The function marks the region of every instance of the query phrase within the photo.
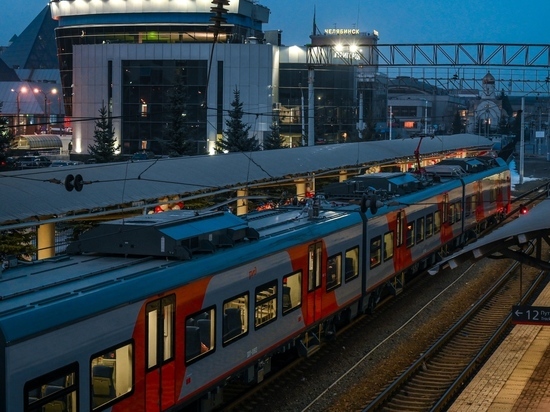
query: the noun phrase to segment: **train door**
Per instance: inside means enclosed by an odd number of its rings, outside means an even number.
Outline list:
[[[322,275],[321,277],[322,269],[322,242],[317,242],[309,246],[308,253],[308,273],[307,296],[307,317],[306,321],[308,324],[320,319],[322,314],[322,290],[321,285]]]
[[[146,408],[147,412],[161,411],[173,405],[177,396],[175,392],[175,364],[174,360],[175,320],[175,296],[171,295],[149,303],[146,308],[146,396]]]

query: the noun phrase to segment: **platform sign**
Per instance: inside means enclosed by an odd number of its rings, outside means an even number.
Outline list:
[[[524,306],[513,306],[512,311],[512,323],[515,324],[540,325],[550,325],[550,307]]]

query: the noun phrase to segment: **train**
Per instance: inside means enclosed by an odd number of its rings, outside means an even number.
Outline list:
[[[444,256],[475,238],[482,229],[505,216],[511,209],[511,176],[507,163],[499,158],[448,159],[418,174],[401,172],[383,172],[358,176],[344,182],[329,184],[308,201],[238,216],[227,211],[207,210],[175,210],[98,223],[73,241],[62,255],[30,263],[4,258],[0,283],[0,412],[75,411],[147,412],[184,410],[209,411],[221,407],[228,382],[241,381],[250,384],[261,382],[274,368],[273,358],[281,354],[313,356],[325,339],[333,339],[338,328],[362,314],[374,310],[383,298],[400,293],[412,277],[437,263]]]

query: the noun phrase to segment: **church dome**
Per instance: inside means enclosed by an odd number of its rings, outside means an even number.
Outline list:
[[[483,77],[482,82],[484,84],[490,84],[494,85],[495,83],[495,79],[493,75],[489,72]]]

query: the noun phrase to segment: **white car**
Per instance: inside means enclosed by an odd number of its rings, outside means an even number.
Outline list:
[[[50,167],[58,167],[71,166],[84,164],[83,162],[79,161],[69,161],[59,160],[55,160],[51,163]]]

